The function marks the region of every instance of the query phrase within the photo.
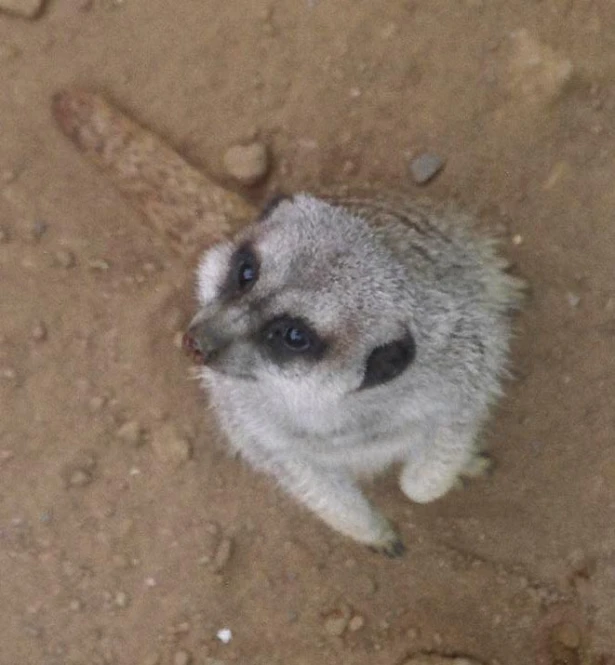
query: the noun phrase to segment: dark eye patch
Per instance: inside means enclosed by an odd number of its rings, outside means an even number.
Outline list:
[[[270,198],[266,203],[258,216],[256,220],[257,223],[262,221],[269,217],[274,210],[284,201],[289,201],[293,198],[291,196],[281,193],[277,193]]]
[[[416,345],[413,336],[409,333],[402,338],[374,348],[367,358],[363,380],[360,389],[369,388],[386,383],[396,378],[403,373],[416,357]]]
[[[282,315],[271,320],[264,325],[260,333],[260,341],[269,356],[275,361],[281,364],[300,358],[317,360],[322,357],[326,349],[326,344],[306,321],[298,317],[293,317],[286,315]]]

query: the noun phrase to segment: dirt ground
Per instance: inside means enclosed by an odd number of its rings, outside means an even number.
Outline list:
[[[615,661],[615,247],[615,4],[609,0],[335,0],[234,0],[49,0],[42,16],[31,21],[0,13],[0,665],[159,665],[287,664],[399,665],[418,652],[468,656],[490,665],[612,665]],[[520,320],[514,352],[515,374],[489,432],[497,473],[426,507],[408,504],[389,477],[368,491],[397,523],[409,547],[405,559],[389,561],[340,538],[281,494],[271,483],[226,456],[202,396],[175,342],[192,309],[192,265],[178,258],[57,130],[50,113],[50,98],[58,89],[75,84],[106,93],[205,172],[220,176],[226,147],[255,138],[267,143],[274,161],[266,188],[294,189],[332,183],[378,183],[461,203],[504,240],[504,251],[531,284],[531,297]],[[425,187],[414,185],[407,168],[412,157],[427,149],[447,160],[444,170]]]

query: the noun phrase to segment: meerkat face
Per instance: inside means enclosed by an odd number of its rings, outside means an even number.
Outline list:
[[[400,319],[398,299],[408,302],[408,281],[403,268],[382,245],[366,223],[343,209],[306,195],[298,195],[292,198],[277,199],[268,206],[259,219],[239,234],[233,242],[223,242],[206,252],[199,265],[197,294],[200,307],[185,337],[185,344],[203,366],[203,374],[206,379],[216,374],[276,387],[282,391],[299,390],[304,386],[325,400],[352,392],[367,390],[392,381],[408,370],[416,353],[411,321]]]

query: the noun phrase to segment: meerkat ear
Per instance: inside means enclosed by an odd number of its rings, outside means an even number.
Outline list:
[[[282,193],[276,193],[266,202],[261,211],[256,221],[258,222],[262,221],[268,217],[283,201],[288,201],[292,200],[292,197],[286,194]]]
[[[374,348],[367,358],[363,380],[360,389],[368,388],[387,383],[402,374],[415,358],[416,352],[416,345],[413,336],[409,333],[402,338]]]

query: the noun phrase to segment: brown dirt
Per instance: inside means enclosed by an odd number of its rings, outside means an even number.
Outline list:
[[[493,664],[612,663],[615,658],[615,409],[615,227],[612,217],[615,206],[615,5],[609,0],[500,0],[280,1],[49,0],[45,13],[33,22],[0,14],[0,627],[0,664],[64,665],[205,663],[397,665],[415,653],[463,654]],[[410,156],[429,149],[447,159],[444,171],[419,193],[460,202],[506,239],[506,251],[532,285],[532,297],[520,322],[515,351],[517,374],[488,434],[499,466],[494,476],[428,506],[406,503],[391,480],[376,484],[371,494],[399,524],[410,550],[400,562],[379,558],[336,536],[280,494],[271,483],[224,456],[202,396],[173,340],[190,314],[193,269],[148,228],[104,178],[81,158],[52,122],[49,98],[59,89],[74,83],[105,92],[146,125],[164,136],[197,166],[218,175],[227,146],[257,137],[270,147],[275,163],[268,186],[292,189],[336,182],[379,183],[415,189],[407,172]],[[143,441],[124,427],[131,420],[143,428]],[[233,631],[228,645],[215,637],[226,626]]]

